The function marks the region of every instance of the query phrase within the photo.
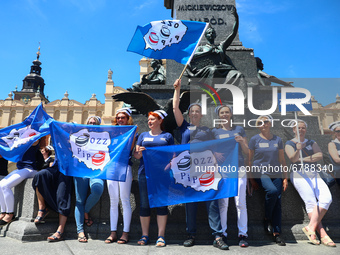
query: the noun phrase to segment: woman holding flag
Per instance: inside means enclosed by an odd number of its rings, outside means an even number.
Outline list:
[[[302,228],[302,230],[313,245],[319,245],[320,241],[317,240],[316,231],[320,234],[321,241],[325,245],[331,247],[335,247],[336,245],[328,235],[321,222],[329,207],[332,202],[332,196],[328,187],[319,175],[316,163],[324,158],[319,145],[313,140],[309,140],[305,138],[307,127],[307,123],[302,120],[292,120],[289,124],[293,127],[293,131],[295,134],[295,138],[286,142],[285,151],[292,164],[292,170],[290,179],[305,204],[307,213],[310,220],[308,225]]]
[[[238,163],[239,167],[238,190],[238,196],[234,197],[237,210],[237,220],[238,226],[239,246],[242,247],[248,247],[248,244],[246,240],[248,236],[247,233],[248,228],[247,223],[248,219],[247,214],[246,195],[247,177],[244,167],[245,161],[244,155],[248,157],[249,150],[246,135],[243,127],[239,126],[232,125],[232,118],[233,114],[232,110],[232,106],[228,105],[222,105],[214,109],[220,120],[225,120],[225,122],[212,130],[212,133],[215,139],[221,139],[230,137],[234,137],[234,138],[239,144]],[[228,210],[229,198],[219,199],[219,206],[221,222],[222,227],[224,236],[227,236],[226,229],[227,231],[227,216]]]
[[[85,235],[84,230],[84,222],[89,228],[93,224],[93,220],[89,215],[89,213],[92,208],[99,200],[103,192],[104,188],[104,182],[102,179],[90,178],[74,177],[74,181],[76,197],[75,215],[76,225],[77,225],[78,241],[84,243],[88,241]],[[87,120],[87,125],[101,125],[101,118],[97,116],[90,116]],[[88,192],[88,188],[90,188],[90,195],[87,197]]]
[[[164,110],[157,110],[153,112],[149,112],[148,117],[148,124],[150,131],[141,133],[138,138],[134,155],[135,159],[140,159],[140,165],[138,171],[138,177],[140,196],[140,218],[142,230],[142,236],[138,243],[140,245],[147,245],[149,241],[150,209],[148,195],[144,161],[142,152],[149,147],[172,145],[175,143],[171,134],[163,131],[163,121],[167,114]],[[167,220],[168,210],[166,206],[156,208],[157,210],[158,238],[156,244],[157,247],[162,247],[166,246],[165,237],[164,239]]]
[[[252,137],[249,142],[249,166],[251,170],[249,173],[252,178],[250,180],[252,185],[255,190],[259,189],[259,184],[262,186],[266,194],[265,199],[265,209],[264,228],[266,232],[274,237],[274,242],[280,246],[286,246],[285,241],[280,237],[281,229],[281,193],[287,189],[288,185],[288,180],[286,174],[282,169],[286,167],[286,162],[284,156],[283,144],[281,138],[271,133],[271,127],[273,119],[271,115],[264,115],[257,118],[256,125],[260,131],[260,133]],[[254,173],[259,173],[255,176]]]
[[[182,137],[182,144],[212,140],[213,138],[210,129],[207,127],[199,125],[202,117],[201,105],[196,103],[189,105],[188,109],[188,113],[191,123],[189,123],[185,120],[179,107],[180,99],[181,80],[177,79],[174,84],[173,109],[174,114],[177,125],[180,129]],[[223,250],[228,250],[229,248],[222,238],[222,231],[220,213],[217,199],[212,201],[206,201],[207,210],[208,212],[209,224],[213,232],[215,239],[213,243],[213,246]],[[188,238],[184,241],[183,246],[188,247],[195,245],[196,227],[196,219],[198,206],[198,202],[186,203],[186,218]]]
[[[134,146],[136,137],[135,137],[131,148],[129,164],[126,173],[126,178],[125,182],[114,181],[112,180],[107,180],[107,185],[110,198],[110,221],[111,233],[109,237],[105,240],[105,243],[111,243],[115,241],[120,244],[126,244],[129,239],[129,235],[131,219],[132,213],[130,199],[132,179],[132,168],[131,153]],[[130,108],[122,108],[116,111],[116,115],[113,121],[113,125],[133,125],[133,120],[131,114],[132,112]],[[124,224],[123,233],[120,239],[117,240],[117,225],[119,212],[118,213],[119,198],[121,199],[123,208],[123,220]]]

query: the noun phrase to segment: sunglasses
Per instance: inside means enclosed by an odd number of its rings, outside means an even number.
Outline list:
[[[333,132],[340,133],[340,130],[336,130]]]
[[[126,117],[116,117],[117,120],[122,119],[126,119]]]

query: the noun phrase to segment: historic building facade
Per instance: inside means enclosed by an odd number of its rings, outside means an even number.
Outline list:
[[[20,91],[14,91],[9,93],[7,98],[3,100],[0,100],[0,128],[2,128],[21,122],[42,102],[44,105],[45,111],[56,120],[66,122],[75,122],[81,124],[85,124],[86,119],[90,116],[96,115],[101,117],[103,121],[103,124],[110,125],[116,110],[122,107],[123,102],[116,102],[112,98],[113,95],[119,93],[126,92],[128,91],[120,87],[115,87],[112,78],[112,71],[108,70],[108,79],[106,83],[105,100],[103,104],[97,99],[95,94],[92,94],[92,97],[83,104],[75,100],[69,99],[69,93],[66,91],[63,98],[59,100],[55,100],[51,102],[44,96],[44,80],[41,75],[41,63],[39,59],[40,51],[37,54],[37,59],[33,61],[31,68],[30,74],[25,77],[23,81],[23,85]]]
[[[313,116],[317,116],[319,120],[319,127],[322,135],[323,134],[328,134],[332,132],[328,129],[329,124],[333,122],[338,121],[340,120],[340,96],[336,94],[336,101],[333,103],[323,106],[312,96],[312,105],[313,109],[311,112]]]

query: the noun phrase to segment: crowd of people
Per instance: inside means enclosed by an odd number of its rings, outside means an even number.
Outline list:
[[[286,245],[281,233],[281,217],[282,213],[281,202],[282,192],[286,191],[288,186],[288,177],[303,201],[309,218],[309,223],[302,230],[312,244],[317,245],[323,244],[330,247],[336,246],[321,223],[332,202],[332,196],[328,186],[319,175],[317,171],[309,171],[316,168],[316,163],[324,157],[317,143],[313,140],[306,139],[307,123],[302,120],[293,121],[292,127],[295,137],[284,145],[282,139],[271,131],[273,118],[269,115],[259,116],[256,123],[259,133],[248,140],[243,127],[232,125],[233,109],[229,104],[217,107],[215,111],[218,118],[226,121],[212,129],[201,125],[202,107],[199,103],[193,103],[188,108],[189,123],[185,118],[179,106],[180,98],[181,81],[177,79],[174,84],[173,111],[175,120],[180,132],[182,144],[195,143],[216,139],[233,137],[239,145],[238,158],[238,195],[234,197],[237,213],[239,247],[248,247],[248,217],[246,200],[247,184],[255,190],[262,188],[265,193],[263,223],[264,230],[272,237],[274,242],[282,247]],[[74,215],[77,229],[78,241],[84,243],[88,242],[84,226],[90,227],[93,223],[90,213],[91,209],[99,200],[103,192],[105,181],[101,179],[66,176],[58,170],[58,162],[51,157],[53,147],[37,140],[25,153],[17,165],[17,170],[8,173],[7,168],[8,162],[0,156],[0,228],[15,220],[13,187],[28,178],[33,178],[32,185],[37,197],[39,209],[34,224],[43,224],[51,209],[59,214],[59,222],[56,232],[47,238],[50,243],[63,240],[64,229],[71,210],[71,193],[75,190],[76,200]],[[115,242],[122,244],[128,243],[132,213],[130,201],[132,178],[132,157],[139,159],[138,177],[140,200],[139,214],[142,232],[137,244],[142,245],[149,244],[149,233],[151,212],[148,194],[147,179],[143,157],[143,151],[150,147],[174,145],[173,135],[164,131],[163,120],[168,116],[164,110],[156,110],[148,113],[148,125],[149,131],[134,135],[125,182],[106,180],[110,199],[110,234],[104,242],[109,244]],[[213,238],[213,246],[222,250],[228,250],[227,237],[227,220],[229,197],[217,200],[205,201],[209,224]],[[186,248],[195,245],[197,230],[197,219],[198,202],[185,203],[187,237],[183,244]],[[339,184],[340,162],[340,121],[331,124],[329,128],[334,134],[334,139],[328,144],[328,151],[334,169],[335,179]],[[157,215],[158,237],[156,243],[156,247],[166,247],[165,235],[169,209],[165,206],[156,208]],[[132,112],[130,108],[123,108],[116,111],[113,125],[133,125]],[[285,154],[296,169],[289,174],[283,171],[278,172],[264,171],[264,166],[286,167]],[[119,200],[121,200],[123,212],[123,232],[119,239],[117,232],[119,209]],[[90,116],[87,121],[87,125],[101,125],[101,119],[97,116]],[[256,166],[259,170],[256,174],[245,171],[245,166]]]

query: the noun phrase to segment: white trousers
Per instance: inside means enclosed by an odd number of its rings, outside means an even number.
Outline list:
[[[24,168],[25,169],[15,170],[10,173],[0,181],[0,201],[1,211],[4,212],[9,213],[13,213],[14,211],[14,195],[11,189],[22,182],[24,180],[28,178],[33,178],[37,171],[35,170]]]
[[[332,196],[328,187],[324,181],[320,177],[318,173],[305,172],[303,175],[302,172],[292,172],[290,176],[292,183],[302,199],[304,201],[307,213],[311,213],[316,205],[327,210],[332,202]]]
[[[5,207],[2,207],[1,203],[0,205],[0,213],[5,212]],[[0,175],[0,182],[5,176]],[[1,191],[0,190],[0,192],[1,192]],[[1,195],[0,194],[0,196],[1,196]]]
[[[239,173],[239,174],[244,176],[239,177],[238,182],[238,196],[234,196],[237,213],[238,235],[248,236],[247,233],[248,228],[247,225],[248,218],[247,215],[246,194],[247,178],[245,173]],[[219,205],[221,224],[223,232],[224,235],[227,236],[227,217],[229,201],[229,198],[225,198],[223,199],[219,199]]]
[[[119,207],[119,196],[122,202],[123,212],[123,225],[124,223],[123,230],[125,232],[130,232],[130,227],[132,212],[130,200],[131,189],[132,179],[132,173],[131,166],[128,166],[126,180],[125,182],[120,182],[116,181],[108,180],[107,181],[108,190],[110,198],[110,223],[111,231],[117,231],[117,228],[119,212],[118,205]]]

